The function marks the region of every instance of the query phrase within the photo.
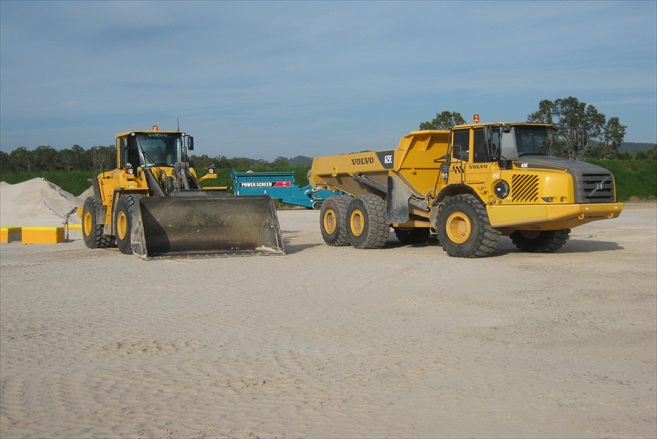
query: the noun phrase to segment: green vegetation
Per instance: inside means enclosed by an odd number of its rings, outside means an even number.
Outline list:
[[[462,117],[460,113],[456,112],[443,111],[442,113],[437,113],[435,118],[431,121],[422,122],[419,126],[419,130],[450,130],[453,126],[457,125],[461,125],[466,123],[465,119]]]

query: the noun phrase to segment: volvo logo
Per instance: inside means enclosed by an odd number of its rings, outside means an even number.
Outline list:
[[[374,158],[372,157],[364,157],[360,158],[357,158],[351,159],[352,163],[352,165],[360,165],[373,164],[374,162]]]
[[[588,194],[587,198],[592,196],[595,193],[600,190],[604,190],[604,184],[609,180],[610,176],[606,176],[602,181],[598,182],[595,183],[595,189],[594,189]]]

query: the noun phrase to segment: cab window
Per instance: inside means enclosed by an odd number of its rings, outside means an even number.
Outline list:
[[[474,132],[474,162],[486,162],[490,161],[488,150],[486,143],[485,138],[484,128],[477,128]]]
[[[134,137],[127,136],[129,137],[121,137],[119,140],[119,147],[122,151],[120,157],[121,160],[120,167],[125,167],[129,162],[134,169],[140,166],[139,152]]]
[[[465,130],[453,131],[452,154],[453,158],[459,160],[468,160],[468,156],[470,147],[469,130]]]

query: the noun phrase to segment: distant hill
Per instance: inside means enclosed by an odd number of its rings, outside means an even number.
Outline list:
[[[635,152],[639,150],[650,151],[655,145],[655,143],[647,143],[627,142],[623,142],[620,148],[620,152],[628,151]]]
[[[304,156],[297,156],[288,160],[291,167],[310,167],[312,164],[312,158]]]

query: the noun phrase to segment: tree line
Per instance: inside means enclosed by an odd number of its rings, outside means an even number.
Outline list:
[[[554,100],[541,100],[538,110],[528,115],[527,122],[553,124],[555,129],[551,140],[551,153],[556,156],[578,160],[583,160],[587,158],[598,159],[635,159],[640,160],[657,159],[657,144],[649,151],[638,150],[634,155],[629,151],[620,151],[626,132],[627,126],[622,125],[618,117],[612,117],[608,119],[592,105],[581,102],[573,96]],[[434,120],[424,122],[419,125],[420,130],[435,129],[450,129],[455,125],[466,124],[465,119],[457,112],[444,111],[436,114]]]
[[[592,105],[588,105],[574,97],[540,101],[538,110],[528,115],[527,122],[546,123],[555,125],[552,142],[552,155],[579,160],[588,159],[657,160],[657,144],[651,150],[620,151],[627,127],[622,125],[618,117],[607,118]],[[25,147],[19,147],[9,153],[0,150],[0,173],[15,173],[86,171],[101,172],[116,167],[116,149],[115,145],[105,146],[96,146],[86,149],[74,144],[72,147],[58,150],[50,146],[39,146],[33,150],[29,150]],[[251,169],[255,171],[284,170],[299,167],[307,167],[311,165],[312,158],[301,156],[292,158],[278,157],[272,162],[259,159],[236,157],[229,159],[224,156],[211,157],[205,154],[198,156],[194,155],[190,156],[190,164],[194,167],[203,169],[212,164],[220,169]],[[420,123],[419,128],[423,130],[432,129],[450,129],[455,125],[466,124],[465,120],[460,113],[447,110],[437,114],[433,120]]]
[[[19,147],[9,153],[0,150],[0,173],[5,174],[9,173],[16,174],[24,173],[53,172],[90,171],[99,173],[116,167],[116,146],[94,146],[86,150],[77,144],[69,148],[58,150],[50,146],[40,146],[31,151],[24,147]],[[283,170],[295,167],[310,166],[312,158],[299,156],[293,158],[277,157],[272,163],[265,160],[236,157],[229,159],[223,156],[211,157],[207,155],[196,156],[192,155],[190,159],[190,165],[201,169],[213,165],[220,169],[242,169],[253,168],[258,171],[275,170]]]

